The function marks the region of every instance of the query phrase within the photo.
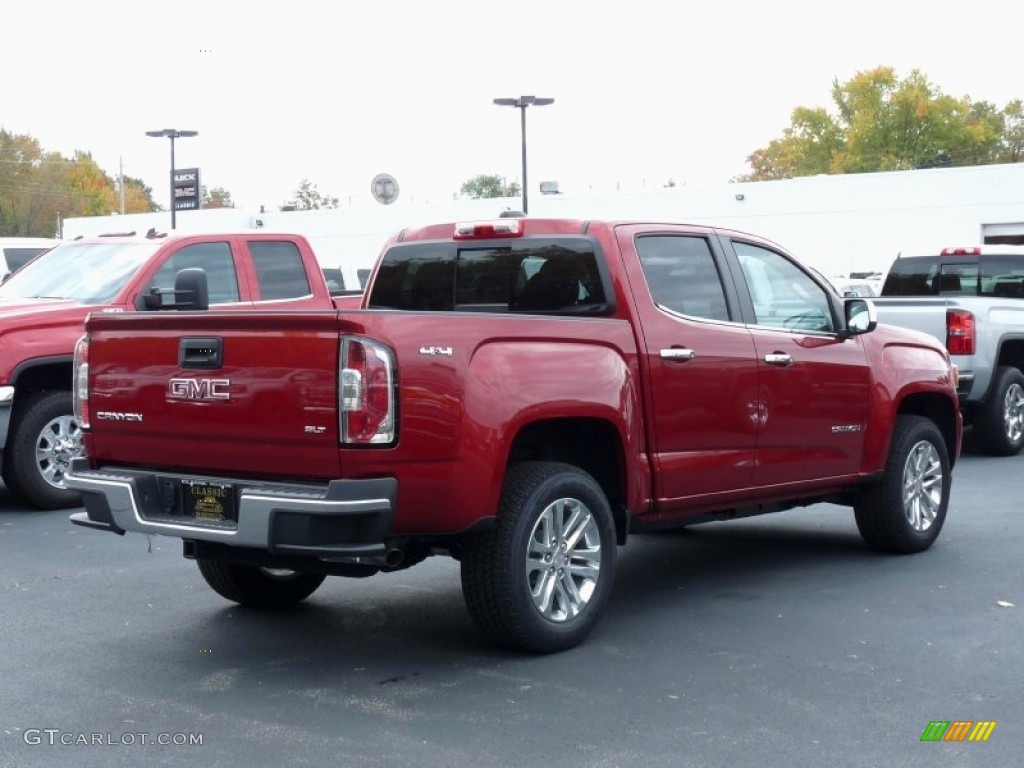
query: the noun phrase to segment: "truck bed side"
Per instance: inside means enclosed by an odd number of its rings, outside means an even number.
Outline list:
[[[423,314],[420,322],[410,322],[410,312],[175,314],[175,332],[163,331],[159,317],[94,318],[89,322],[93,426],[88,449],[97,466],[131,455],[134,464],[209,475],[253,476],[276,481],[326,482],[330,478],[362,479],[401,473],[403,484],[394,525],[395,534],[456,531],[494,513],[509,453],[530,450],[531,434],[575,442],[585,464],[587,446],[599,438],[623,445],[627,466],[603,474],[609,483],[625,484],[627,477],[643,477],[648,469],[635,466],[643,452],[642,421],[631,417],[640,410],[636,353],[631,326],[625,320],[487,316],[473,313]],[[394,350],[399,380],[398,433],[393,446],[339,447],[338,410],[335,385],[339,334],[376,339]],[[183,339],[221,341],[224,366],[205,370],[183,368],[178,362]],[[203,381],[218,382],[223,399],[201,398]],[[184,400],[172,396],[175,385],[191,396]]]

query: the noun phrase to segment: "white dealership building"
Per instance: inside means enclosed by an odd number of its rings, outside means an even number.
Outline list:
[[[818,176],[776,181],[735,183],[703,188],[675,187],[646,192],[592,195],[529,194],[531,217],[567,217],[585,219],[640,219],[650,221],[708,223],[767,236],[828,276],[886,270],[896,256],[934,248],[990,242],[1024,242],[1024,163],[891,172]],[[417,205],[399,199],[387,206],[369,199],[351,207],[327,210],[254,212],[237,209],[217,209],[177,212],[177,231],[224,231],[253,228],[307,235],[324,267],[342,267],[348,281],[356,270],[371,267],[388,235],[404,228],[438,222],[493,218],[503,210],[521,208],[519,198],[464,200]],[[160,213],[66,219],[63,223],[64,239],[116,231],[167,230],[171,215]]]

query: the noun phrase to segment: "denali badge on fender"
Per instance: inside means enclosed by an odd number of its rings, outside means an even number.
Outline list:
[[[212,400],[230,400],[230,379],[209,379],[175,378],[169,380],[168,398],[205,401]]]

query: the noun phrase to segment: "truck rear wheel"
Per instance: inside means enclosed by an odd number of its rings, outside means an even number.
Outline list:
[[[6,485],[16,497],[38,508],[54,509],[78,506],[82,503],[79,494],[68,490],[65,483],[65,472],[69,469],[71,459],[84,455],[82,432],[74,416],[71,391],[39,391],[28,395],[23,401],[16,404],[3,462],[3,477]]]
[[[552,462],[527,462],[510,467],[502,493],[496,529],[480,535],[466,545],[461,564],[463,593],[470,613],[479,626],[498,643],[520,650],[543,653],[565,650],[581,642],[594,627],[607,602],[613,582],[616,559],[616,542],[612,512],[603,491],[592,477],[574,466]]]
[[[978,444],[982,451],[989,455],[1006,456],[1016,455],[1024,445],[1024,375],[1016,367],[999,367],[994,372],[994,376],[986,402],[980,409],[974,422],[974,427]]]
[[[308,573],[282,569],[273,569],[229,563],[217,558],[197,558],[197,564],[202,575],[210,587],[223,597],[247,607],[262,610],[281,610],[297,604],[312,594],[326,578],[324,574]]]
[[[862,491],[855,504],[855,520],[864,541],[873,549],[886,553],[908,554],[925,550],[937,539],[945,520],[951,484],[951,472],[946,445],[938,428],[931,420],[919,416],[904,415],[897,417],[884,476]]]

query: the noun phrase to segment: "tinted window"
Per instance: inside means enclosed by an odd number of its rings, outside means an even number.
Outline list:
[[[529,312],[533,313],[600,312],[607,310],[606,292],[593,242],[582,238],[537,238],[509,244],[456,247],[454,243],[396,245],[386,253],[375,277],[369,307],[438,311]]]
[[[151,284],[162,292],[173,291],[175,277],[178,271],[187,268],[201,268],[207,273],[209,300],[210,304],[238,302],[239,298],[236,273],[230,247],[227,242],[211,242],[186,246],[171,254],[157,272]]]
[[[703,237],[660,235],[637,238],[637,249],[652,298],[660,306],[690,316],[727,321],[729,317],[723,285],[708,243]]]
[[[411,310],[453,310],[454,248],[445,243],[437,246],[417,246],[394,247],[386,254],[375,279],[369,307]]]
[[[893,265],[886,279],[882,292],[882,296],[974,295],[978,293],[979,270],[976,262],[943,262],[939,256],[898,259]]]
[[[286,299],[307,296],[312,294],[300,252],[295,243],[287,241],[250,241],[248,245],[256,274],[261,300]]]
[[[826,291],[798,266],[779,253],[747,243],[733,242],[754,305],[755,321],[758,325],[796,331],[832,332],[834,328],[830,305]]]
[[[982,270],[980,290],[981,295],[1001,297],[1024,298],[1024,254],[1020,255],[1005,255],[983,256],[982,261]]]
[[[888,273],[881,292],[881,296],[923,296],[932,294],[932,279],[938,268],[938,257],[928,258],[896,259]]]

